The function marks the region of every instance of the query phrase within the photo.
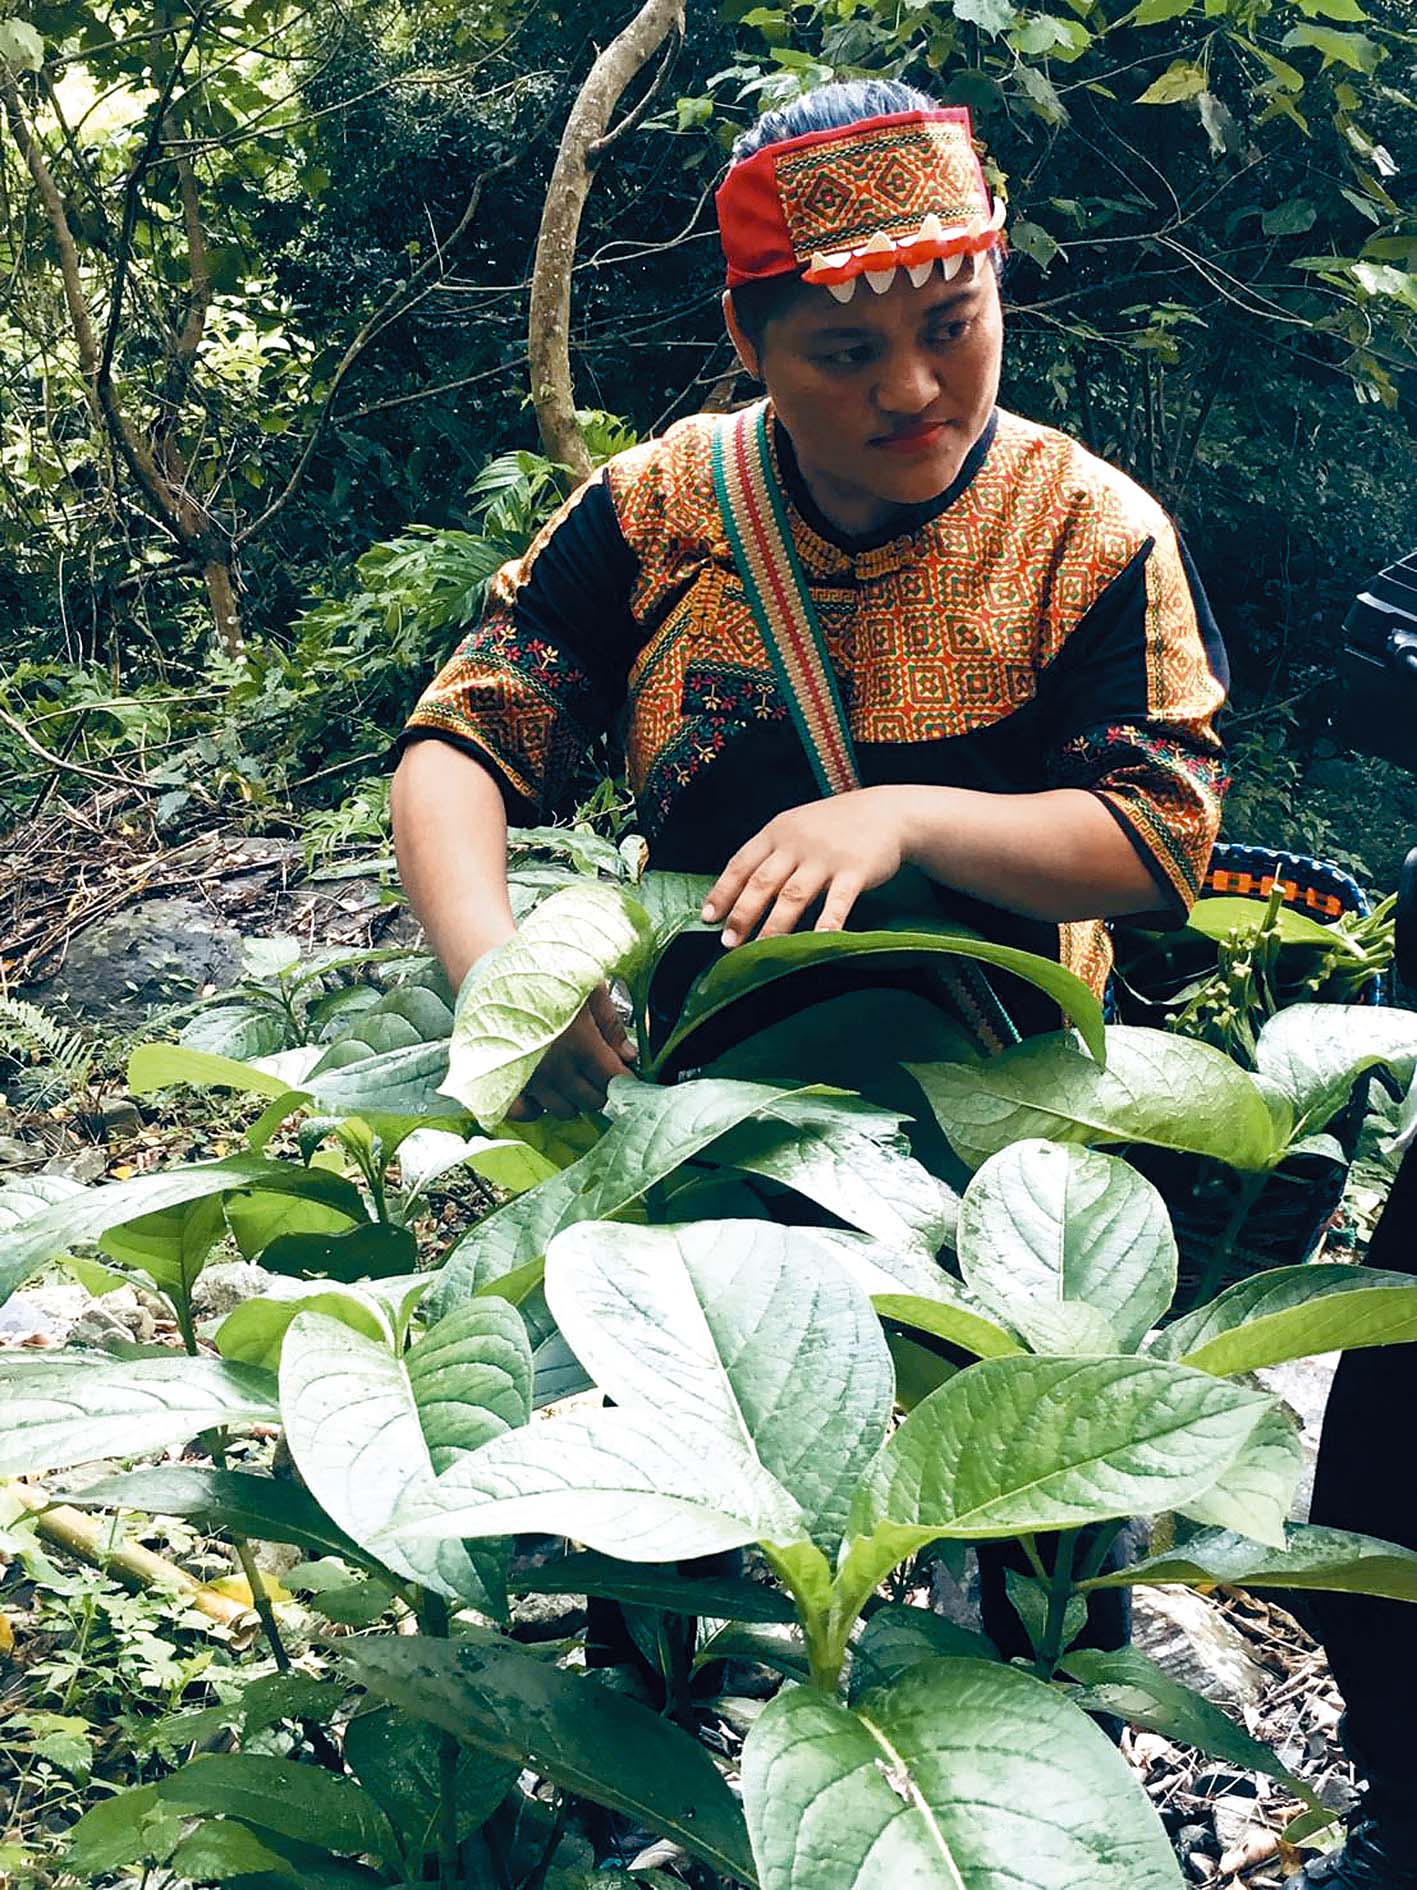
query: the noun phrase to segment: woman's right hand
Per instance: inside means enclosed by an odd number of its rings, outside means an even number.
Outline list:
[[[570,1026],[547,1048],[533,1077],[507,1114],[511,1120],[529,1120],[544,1112],[564,1121],[603,1107],[608,1086],[615,1077],[633,1073],[633,1049],[606,984],[597,986]]]

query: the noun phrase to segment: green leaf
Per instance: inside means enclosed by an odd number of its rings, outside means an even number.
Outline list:
[[[136,1219],[109,1231],[99,1240],[100,1249],[124,1265],[142,1272],[158,1288],[184,1307],[190,1299],[191,1291],[213,1249],[226,1234],[226,1223],[220,1196],[209,1196]]]
[[[456,1541],[392,1544],[384,1534],[399,1501],[431,1493],[437,1473],[530,1416],[531,1355],[522,1320],[507,1302],[491,1299],[470,1303],[437,1324],[401,1359],[388,1348],[319,1313],[302,1312],[286,1335],[280,1366],[281,1409],[290,1451],[308,1488],[338,1525],[397,1572],[451,1599],[466,1600],[495,1613],[503,1610],[495,1553],[473,1555]]]
[[[744,1801],[762,1890],[858,1890],[904,1883],[919,1890],[1078,1890],[1179,1890],[1182,1880],[1164,1832],[1138,1781],[1103,1733],[1060,1693],[1019,1670],[989,1662],[943,1659],[911,1666],[892,1686],[865,1694],[852,1709],[809,1687],[784,1691],[760,1714],[745,1744],[742,1763]]]
[[[1153,1356],[1177,1359],[1200,1370],[1227,1376],[1330,1351],[1409,1342],[1417,1338],[1417,1282],[1408,1274],[1363,1269],[1340,1263],[1314,1263],[1269,1271],[1239,1282],[1209,1305],[1181,1318],[1158,1335],[1150,1349]]]
[[[43,43],[39,34],[30,23],[18,19],[0,20],[0,61],[19,71],[39,71],[43,64]]]
[[[1266,211],[1261,218],[1261,225],[1265,235],[1282,236],[1302,234],[1313,228],[1317,218],[1315,207],[1307,199],[1293,199]],[[1290,942],[1297,942],[1295,921],[1312,930],[1302,942],[1317,943],[1329,948],[1342,940],[1342,936],[1299,913],[1280,907],[1280,917],[1289,921],[1280,932],[1281,939],[1288,933]],[[1256,930],[1263,913],[1256,914]]]
[[[820,1099],[820,1091],[708,1078],[662,1088],[624,1078],[610,1085],[617,1113],[607,1132],[580,1159],[474,1227],[452,1250],[434,1294],[432,1305],[438,1311],[543,1257],[553,1236],[580,1221],[614,1219],[654,1186],[750,1116],[773,1116],[786,1121],[794,1098]]]
[[[1193,100],[1209,88],[1205,68],[1190,61],[1176,60],[1136,99],[1138,105],[1169,105]]]
[[[786,1623],[797,1619],[791,1603],[777,1590],[742,1577],[686,1576],[671,1569],[641,1568],[617,1558],[581,1551],[517,1574],[508,1581],[513,1593],[601,1596],[627,1605],[706,1617],[761,1623]]]
[[[701,918],[703,903],[715,882],[714,876],[654,870],[646,873],[635,887],[634,896],[649,917],[652,934],[652,958],[656,963],[675,938],[686,932],[713,932],[716,928]]]
[[[0,1187],[0,1240],[8,1229],[23,1223],[66,1200],[87,1193],[85,1185],[66,1176],[39,1173],[18,1178]]]
[[[957,1244],[961,1270],[972,1293],[1004,1323],[1018,1325],[1021,1308],[1082,1302],[1106,1315],[1127,1350],[1134,1350],[1171,1303],[1177,1280],[1177,1248],[1167,1209],[1157,1189],[1125,1161],[1093,1150],[1030,1139],[1013,1144],[985,1162],[976,1173],[962,1202]]]
[[[1302,1004],[1287,1006],[1266,1022],[1257,1041],[1256,1062],[1259,1075],[1278,1086],[1293,1104],[1296,1137],[1320,1131],[1342,1107],[1359,1075],[1383,1066],[1405,1085],[1417,1065],[1417,1013],[1381,1006]]]
[[[91,1806],[65,1833],[65,1867],[83,1875],[100,1876],[150,1858],[162,1860],[169,1856],[180,1836],[181,1822],[177,1814],[159,1804],[156,1785],[148,1784],[117,1792]]]
[[[950,0],[951,9],[958,21],[976,25],[994,37],[1008,30],[1018,17],[1017,10],[1010,0]]]
[[[893,1603],[881,1607],[870,1616],[852,1650],[848,1699],[854,1705],[862,1693],[891,1684],[904,1672],[924,1661],[945,1657],[997,1660],[999,1654],[987,1637],[962,1627],[947,1618],[920,1607]]]
[[[1340,64],[1351,70],[1364,73],[1372,73],[1384,55],[1383,48],[1367,36],[1304,23],[1292,29],[1280,43],[1286,49],[1309,46],[1321,52],[1323,70],[1334,64]]]
[[[1068,1033],[1032,1037],[992,1058],[955,1065],[909,1065],[957,1154],[973,1168],[1013,1142],[1035,1137],[1084,1145],[1137,1142],[1208,1156],[1244,1170],[1266,1170],[1282,1150],[1265,1098],[1251,1076],[1216,1048],[1172,1033],[1136,1026],[1108,1026],[1106,1067],[1095,1062]]]
[[[1014,1357],[983,1361],[962,1372],[915,1410],[888,1440],[861,1489],[851,1523],[863,1532],[879,1521],[906,1525],[924,1535],[983,1538],[1060,1528],[1176,1507],[1212,1486],[1235,1459],[1273,1400],[1185,1368],[1144,1358],[1083,1361]]]
[[[341,1681],[323,1680],[312,1674],[293,1669],[262,1674],[241,1689],[240,1722],[243,1739],[248,1739],[286,1720],[312,1720],[326,1725],[334,1719],[350,1689]]]
[[[286,1024],[281,1014],[267,1007],[250,1004],[226,1004],[201,1012],[183,1027],[179,1041],[183,1048],[239,1062],[271,1055],[287,1045]]]
[[[886,1242],[931,1258],[953,1238],[959,1198],[911,1155],[905,1138],[880,1122],[854,1114],[848,1105],[825,1111],[823,1121],[791,1127],[771,1122],[749,1122],[724,1137],[714,1149],[714,1160],[776,1182],[824,1206],[839,1219]]]
[[[1170,1584],[1204,1588],[1222,1585],[1259,1589],[1317,1590],[1368,1595],[1417,1602],[1417,1553],[1380,1539],[1316,1525],[1289,1525],[1284,1551],[1274,1550],[1233,1532],[1209,1531],[1192,1538],[1183,1548],[1148,1557],[1119,1571],[1080,1583],[1083,1589]]]
[[[534,1072],[543,1052],[571,1023],[594,988],[608,977],[628,972],[645,959],[651,946],[650,920],[640,904],[616,886],[591,882],[555,893],[524,920],[517,934],[504,946],[475,964],[459,991],[445,1089],[489,1129],[501,1121]]]
[[[423,1858],[438,1847],[441,1800],[441,1740],[438,1731],[425,1720],[387,1705],[357,1714],[345,1729],[343,1747],[345,1760],[388,1819],[405,1851],[411,1877],[419,1878]],[[459,1842],[481,1827],[515,1784],[519,1768],[516,1764],[464,1746],[459,1751],[453,1789]]]
[[[276,1236],[261,1251],[261,1265],[271,1272],[305,1278],[321,1276],[344,1283],[409,1275],[416,1269],[418,1258],[416,1241],[407,1228],[372,1222],[340,1234],[287,1233]]]
[[[447,1042],[436,1041],[431,1043],[417,1042],[383,1052],[332,1063],[327,1059],[303,1085],[318,1109],[334,1117],[361,1116],[391,1149],[412,1127],[465,1116],[464,1108],[445,1091],[449,1051]]]
[[[196,1163],[72,1193],[22,1220],[0,1229],[0,1304],[33,1273],[77,1243],[95,1240],[113,1228],[127,1225],[138,1218],[203,1198],[247,1189],[300,1197],[342,1215],[347,1222],[357,1223],[368,1219],[360,1195],[350,1183],[328,1172],[247,1156],[237,1156],[210,1163]]]
[[[258,1541],[288,1542],[316,1555],[335,1555],[359,1564],[368,1560],[351,1538],[331,1522],[311,1496],[296,1482],[246,1472],[165,1465],[105,1478],[63,1494],[64,1501],[78,1508],[130,1509],[149,1516],[180,1517],[213,1529],[223,1529]]]
[[[346,1649],[344,1657],[368,1690],[518,1768],[529,1763],[556,1785],[615,1810],[670,1838],[726,1876],[751,1884],[753,1868],[739,1806],[706,1751],[694,1738],[646,1707],[504,1644],[479,1645],[411,1637],[368,1639]]]
[[[1296,1421],[1281,1407],[1265,1414],[1229,1468],[1209,1490],[1181,1506],[1181,1513],[1192,1521],[1240,1531],[1253,1540],[1278,1549],[1284,1548],[1286,1526],[1304,1466],[1303,1449]]]
[[[900,970],[923,966],[938,969],[940,959],[960,957],[1005,970],[1044,991],[1071,1020],[1095,1055],[1102,1057],[1104,1040],[1100,1003],[1091,989],[1055,961],[959,932],[902,929],[846,933],[796,933],[781,937],[751,940],[722,955],[693,985],[683,1007],[680,1022],[656,1058],[655,1069],[686,1060],[684,1049],[695,1031],[732,1004],[796,972],[826,964],[852,965],[888,980]]]
[[[158,1800],[186,1812],[228,1815],[276,1836],[319,1844],[322,1848],[346,1855],[372,1854],[389,1863],[397,1862],[398,1850],[387,1820],[370,1795],[353,1782],[313,1765],[246,1752],[199,1757],[157,1783]]]
[[[1142,0],[1131,16],[1129,23],[1141,27],[1162,23],[1182,16],[1190,11],[1196,0]]]
[[[369,1296],[348,1288],[331,1288],[318,1282],[290,1284],[289,1293],[271,1293],[240,1303],[223,1319],[216,1332],[216,1346],[222,1357],[277,1372],[285,1336],[292,1322],[303,1311],[316,1311],[349,1326],[352,1330],[392,1347],[395,1339],[392,1327],[383,1307]]]
[[[332,1235],[346,1230],[351,1224],[351,1215],[310,1199],[261,1193],[237,1193],[224,1196],[226,1219],[242,1257],[249,1260],[259,1259],[271,1241],[284,1234]],[[358,1224],[366,1224],[362,1201]]]
[[[497,1439],[441,1476],[432,1490],[411,1489],[391,1520],[398,1542],[417,1550],[424,1541],[536,1532],[565,1535],[603,1553],[644,1562],[671,1561],[712,1554],[756,1541],[796,1543],[806,1534],[806,1522],[794,1501],[756,1458],[734,1448],[716,1427],[684,1417],[668,1428],[658,1412],[638,1406],[626,1409],[570,1409]]]
[[[269,1873],[287,1884],[296,1881],[289,1859],[270,1849],[248,1826],[233,1820],[209,1819],[201,1822],[177,1845],[171,1860],[173,1870],[183,1878],[198,1883],[221,1883],[231,1878]]]
[[[966,1295],[945,1285],[930,1295],[889,1292],[873,1294],[873,1306],[878,1314],[915,1330],[925,1332],[982,1358],[1020,1355],[1024,1349],[1012,1333],[981,1313]]]
[[[594,1381],[619,1405],[657,1413],[671,1427],[681,1419],[710,1426],[737,1452],[761,1465],[799,1504],[814,1539],[832,1552],[840,1540],[856,1482],[881,1445],[891,1413],[894,1376],[880,1326],[865,1295],[823,1252],[811,1233],[760,1221],[721,1221],[657,1229],[586,1223],[558,1237],[547,1254],[546,1298],[561,1330]]]
[[[1289,1791],[1307,1801],[1312,1797],[1310,1788],[1291,1778],[1273,1750],[1250,1734],[1205,1697],[1174,1679],[1143,1653],[1131,1646],[1112,1651],[1075,1647],[1062,1656],[1061,1669],[1082,1685],[1084,1692],[1077,1702],[1091,1712],[1109,1713],[1248,1772],[1255,1772],[1281,1780]]]
[[[189,1440],[202,1431],[220,1425],[242,1428],[275,1420],[274,1384],[268,1373],[207,1358],[79,1358],[0,1355],[0,1401],[7,1421],[0,1439],[0,1476],[37,1474],[114,1456],[139,1457]]]
[[[130,1055],[127,1067],[127,1085],[133,1096],[145,1096],[179,1083],[203,1087],[224,1087],[274,1098],[289,1094],[293,1086],[279,1076],[232,1056],[189,1047],[182,1043],[153,1043],[138,1045]]]
[[[1369,17],[1356,0],[1294,0],[1300,11],[1308,18],[1322,18],[1346,22],[1363,22]]]

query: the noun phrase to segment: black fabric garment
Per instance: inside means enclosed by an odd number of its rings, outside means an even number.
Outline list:
[[[1340,1362],[1326,1409],[1311,1513],[1313,1522],[1379,1537],[1417,1551],[1417,1445],[1413,1425],[1417,1346],[1403,1345],[1350,1352]],[[1390,1800],[1411,1809],[1417,1797],[1417,1603],[1315,1592],[1308,1605],[1346,1707],[1343,1738],[1359,1772]],[[1417,1149],[1408,1151],[1372,1240],[1367,1262],[1377,1268],[1417,1275]]]

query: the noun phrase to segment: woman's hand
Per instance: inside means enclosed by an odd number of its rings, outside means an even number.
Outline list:
[[[603,983],[596,988],[569,1027],[548,1047],[521,1097],[507,1113],[512,1120],[529,1120],[544,1112],[564,1121],[603,1107],[610,1080],[631,1073],[633,1050],[607,987]]]
[[[723,919],[722,942],[731,948],[749,937],[767,912],[756,936],[766,938],[790,933],[817,899],[823,900],[815,931],[842,930],[858,896],[889,881],[902,867],[912,790],[905,787],[874,787],[845,793],[790,809],[774,818],[730,860],[706,899],[702,917],[711,924]]]

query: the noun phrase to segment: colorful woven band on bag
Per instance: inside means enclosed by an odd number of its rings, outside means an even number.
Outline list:
[[[862,780],[842,701],[804,574],[792,542],[786,511],[773,465],[768,432],[768,403],[764,401],[720,421],[711,444],[714,486],[729,541],[749,605],[821,792],[828,796],[859,789]],[[938,969],[939,980],[982,1053],[993,1054],[1018,1039],[1018,1032],[980,967],[966,962]]]
[[[1005,204],[992,201],[973,142],[970,115],[963,107],[893,114],[768,145],[731,166],[715,197],[729,288],[801,270],[805,281],[830,287],[840,300],[849,300],[863,274],[872,289],[882,294],[902,266],[919,287],[937,261],[953,277],[965,259],[1000,244]]]

